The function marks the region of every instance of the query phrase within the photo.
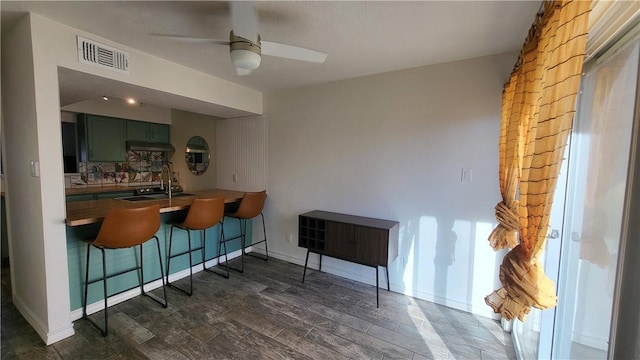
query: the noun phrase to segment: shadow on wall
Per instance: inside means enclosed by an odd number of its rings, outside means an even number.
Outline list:
[[[455,219],[451,217],[422,216],[405,221],[400,230],[400,259],[394,267],[395,278],[402,281],[401,292],[423,299],[462,310],[486,316],[492,316],[492,311],[484,302],[484,298],[499,285],[498,274],[498,267],[502,259],[503,252],[494,252],[488,244],[486,240],[494,225],[487,222]]]
[[[447,218],[437,220],[437,226],[438,226],[436,243],[435,248],[434,265],[435,269],[434,274],[434,294],[436,297],[447,298],[447,290],[448,270],[450,266],[454,264],[455,260],[455,251],[457,235],[453,230],[454,220],[452,219]]]

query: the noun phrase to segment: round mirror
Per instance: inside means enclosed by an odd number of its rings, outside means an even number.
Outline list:
[[[189,140],[185,149],[185,158],[189,171],[195,175],[201,175],[206,171],[209,165],[210,159],[209,147],[205,139],[199,136],[192,136]]]

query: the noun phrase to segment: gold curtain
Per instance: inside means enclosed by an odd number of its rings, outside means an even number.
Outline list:
[[[538,14],[526,40],[515,68],[503,92],[501,134],[499,147],[500,155],[500,188],[503,199],[496,207],[496,217],[499,224],[489,237],[490,244],[494,249],[513,248],[506,254],[500,269],[500,279],[503,286],[485,298],[485,302],[505,318],[512,319],[516,317],[524,321],[532,306],[543,309],[555,306],[556,302],[554,284],[544,273],[539,257],[547,236],[550,210],[561,162],[572,123],[582,70],[588,24],[589,1],[576,0],[544,1],[543,13]]]

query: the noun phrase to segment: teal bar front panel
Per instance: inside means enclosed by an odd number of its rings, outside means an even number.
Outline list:
[[[100,223],[73,227],[67,226],[67,246],[70,300],[71,310],[82,309],[87,251],[88,245],[81,240],[95,238],[100,228]],[[136,267],[140,261],[139,247],[127,249],[109,249],[105,250],[107,270],[108,275]],[[161,214],[161,226],[156,235],[159,240],[163,271],[166,276],[167,268],[167,257],[171,224],[182,221],[186,215],[186,211]],[[150,282],[160,278],[160,265],[158,259],[158,252],[155,240],[151,239],[142,245],[144,272],[144,282]],[[108,289],[108,297],[140,285],[139,271],[134,271],[107,279]],[[205,257],[207,261],[217,257],[220,232],[220,225],[216,226],[206,230],[206,252]],[[102,278],[102,264],[101,251],[91,246],[89,276],[89,281]],[[172,255],[188,250],[188,236],[185,230],[174,228],[173,234]],[[225,218],[224,225],[225,238],[230,239],[240,235],[240,223],[237,219]],[[189,268],[189,253],[171,259],[170,275]],[[88,305],[103,299],[103,285],[101,280],[90,285],[88,291]],[[202,243],[202,231],[191,231],[191,244],[192,248],[200,247]],[[241,248],[240,238],[227,243],[227,253],[231,253]],[[200,250],[195,250],[192,254],[194,265],[202,263],[202,254]],[[247,220],[247,238],[249,242],[252,237],[252,222]]]

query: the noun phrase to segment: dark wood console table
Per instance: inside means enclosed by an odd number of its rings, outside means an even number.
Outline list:
[[[323,255],[348,261],[376,268],[376,301],[379,308],[379,266],[385,267],[387,278],[387,289],[389,290],[388,264],[394,261],[398,254],[398,222],[322,211],[317,210],[299,215],[299,240],[298,245],[307,249],[305,264],[302,281],[304,282],[310,252],[320,255],[319,264],[319,271],[321,271],[322,259]]]

